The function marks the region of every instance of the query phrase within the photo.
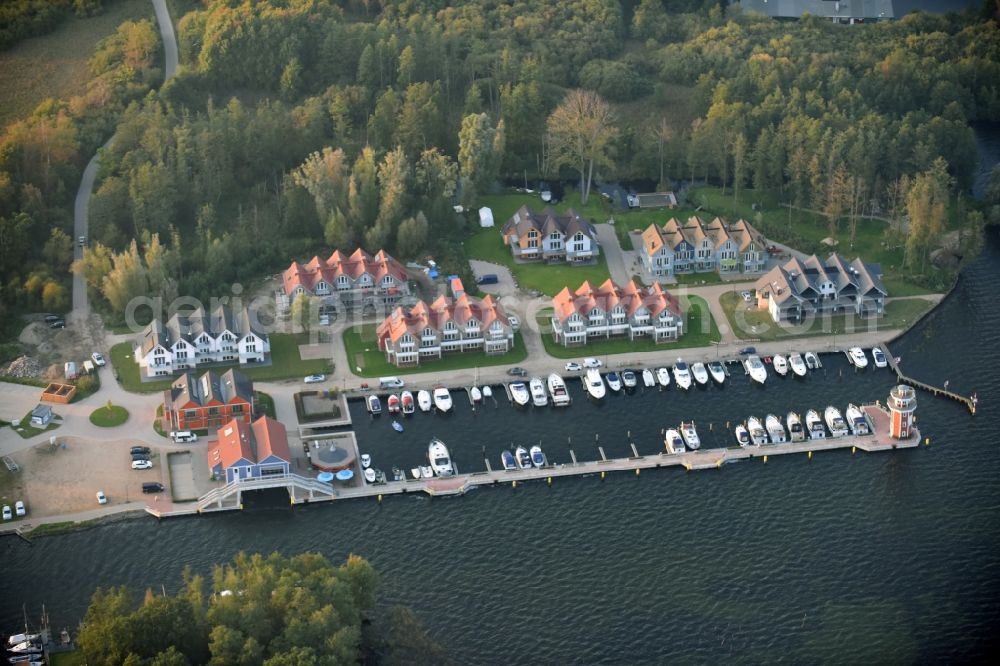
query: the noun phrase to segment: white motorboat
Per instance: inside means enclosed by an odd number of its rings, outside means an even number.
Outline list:
[[[360,461],[363,468],[366,469],[370,467],[371,463],[371,458],[370,454],[365,453],[360,456]]]
[[[473,386],[470,390],[470,396],[473,402],[476,403],[480,402],[483,398],[483,394],[479,387]]]
[[[488,398],[492,398],[493,394],[492,389],[490,385],[484,385],[482,388],[482,395],[484,399]]]
[[[33,640],[29,641],[23,641],[7,648],[11,652],[19,654],[27,654],[42,653],[42,648],[40,642],[37,640]]]
[[[679,358],[673,368],[673,373],[674,379],[678,387],[684,389],[689,389],[691,385],[692,380],[690,371],[686,363]]]
[[[430,442],[428,448],[428,458],[430,462],[432,470],[436,476],[449,476],[454,474],[454,470],[451,461],[448,449],[442,441],[434,437]]]
[[[637,385],[637,378],[635,372],[632,370],[624,370],[621,375],[621,379],[623,384],[626,389],[634,389]]]
[[[797,352],[790,355],[788,359],[789,365],[795,376],[802,377],[807,374],[807,367],[801,355]]]
[[[535,407],[544,407],[548,405],[548,396],[545,389],[545,385],[541,378],[537,377],[533,377],[530,381],[529,386],[532,402]]]
[[[439,386],[434,389],[433,396],[434,403],[437,409],[443,413],[446,413],[452,409],[452,399],[449,390],[443,386]]]
[[[697,450],[700,446],[700,441],[694,423],[683,423],[682,421],[680,428],[681,435],[687,447],[692,450]]]
[[[871,352],[875,368],[884,368],[888,366],[887,356],[880,347],[873,347]]]
[[[747,426],[752,443],[756,446],[760,446],[768,443],[767,433],[761,422],[757,417],[752,416],[748,418]]]
[[[847,353],[850,361],[857,369],[863,369],[867,367],[868,361],[864,351],[861,347],[851,347]]]
[[[509,386],[511,396],[515,404],[519,406],[526,406],[531,399],[531,396],[527,386],[524,382],[512,382]]]
[[[369,467],[364,470],[364,477],[367,483],[374,484],[376,480],[376,474],[375,470]]]
[[[420,390],[417,394],[417,402],[419,407],[422,412],[428,412],[432,409],[433,403],[431,394],[426,390]]]
[[[373,415],[380,414],[382,410],[381,403],[377,395],[369,395],[366,399],[366,407],[369,412]]]
[[[612,371],[605,375],[605,380],[609,389],[614,392],[620,392],[622,388],[621,380],[617,372]]]
[[[789,368],[788,360],[782,355],[778,354],[773,357],[772,362],[773,367],[776,373],[781,376],[786,376],[788,372]]]
[[[697,361],[691,367],[691,372],[695,381],[698,385],[705,386],[709,382],[709,376],[705,364]]]
[[[401,409],[400,397],[395,394],[390,394],[387,399],[387,409],[388,413],[392,414],[399,413]]]
[[[421,478],[426,479],[433,478],[434,474],[433,469],[430,465],[420,465]]]
[[[775,414],[768,414],[765,420],[765,426],[771,442],[775,444],[784,443],[787,439],[786,433],[780,419]]]
[[[404,431],[404,427],[401,422],[397,420],[393,420],[391,425],[394,430],[398,432],[402,432]]]
[[[816,410],[809,409],[806,414],[806,428],[809,435],[810,439],[826,439],[826,431],[821,418]]]
[[[658,382],[661,387],[665,387],[669,386],[670,382],[670,374],[667,368],[663,367],[659,367],[656,371],[656,375]]]
[[[722,363],[718,361],[708,363],[708,370],[713,380],[719,385],[723,385],[725,381],[726,375],[725,369]]]
[[[20,643],[36,641],[41,638],[41,634],[28,634],[23,633],[12,635],[8,638],[8,646],[14,646]]]
[[[604,399],[606,392],[605,385],[602,377],[596,368],[592,368],[587,371],[586,375],[583,379],[584,387],[590,397],[596,400]]]
[[[421,471],[420,467],[411,468],[411,471],[412,478],[416,480],[421,478]]]
[[[501,458],[504,469],[509,471],[517,469],[517,465],[516,460],[513,454],[508,450],[504,450],[501,454]]]
[[[820,368],[820,363],[818,357],[815,353],[811,352],[806,352],[804,355],[804,360],[806,365],[809,370],[815,370]]]
[[[547,463],[546,457],[540,446],[535,445],[530,448],[530,456],[533,466],[537,468],[545,467]]]
[[[414,413],[415,409],[415,403],[413,395],[410,391],[404,391],[401,395],[401,410],[404,415],[409,415]]]
[[[767,376],[767,371],[760,357],[756,355],[750,355],[744,362],[745,367],[752,380],[762,385],[765,383]]]
[[[825,409],[824,416],[826,424],[830,431],[831,437],[836,438],[845,436],[849,434],[849,430],[846,422],[837,408],[833,406],[829,406]]]
[[[684,453],[686,451],[684,441],[677,429],[667,429],[665,437],[665,445],[668,452],[672,454]]]
[[[852,434],[857,435],[866,435],[870,434],[870,429],[864,413],[856,404],[849,404],[845,413],[845,419]]]
[[[656,380],[654,375],[652,371],[647,368],[642,371],[642,375],[644,387],[649,388],[656,386]]]
[[[522,446],[518,446],[514,453],[517,464],[522,469],[529,469],[532,465],[531,458],[528,450]]]
[[[548,390],[552,397],[553,406],[566,406],[570,404],[570,398],[564,381],[558,374],[552,373],[547,377]]]
[[[740,423],[735,427],[735,436],[739,446],[746,447],[752,443],[750,436],[749,431],[744,424]]]
[[[794,412],[789,412],[786,417],[786,424],[790,439],[793,442],[800,442],[805,440],[806,434],[800,416]]]

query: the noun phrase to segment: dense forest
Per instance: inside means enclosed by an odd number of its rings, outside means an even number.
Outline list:
[[[1000,29],[988,12],[941,16],[916,13],[897,21],[846,27],[811,18],[785,23],[698,0],[447,1],[443,0],[209,0],[174,4],[192,10],[175,17],[182,67],[178,75],[149,94],[151,66],[132,68],[134,39],[95,55],[95,89],[106,90],[109,108],[95,114],[86,103],[52,103],[6,132],[0,146],[0,234],[17,239],[22,229],[66,229],[66,208],[83,160],[118,123],[115,141],[102,155],[100,181],[91,203],[91,237],[97,242],[81,266],[95,295],[103,294],[113,311],[135,293],[210,295],[222,285],[272,272],[324,246],[385,248],[406,260],[430,252],[450,270],[462,273],[463,218],[451,212],[455,203],[471,206],[501,178],[579,178],[590,164],[597,179],[707,180],[740,197],[752,189],[798,205],[823,210],[834,220],[855,209],[900,214],[914,208],[914,262],[923,260],[941,228],[932,219],[953,194],[970,188],[976,157],[970,121],[1000,121]],[[574,154],[566,135],[592,124],[566,112],[567,93],[582,88],[601,110],[599,139]],[[39,307],[38,287],[25,284],[21,249],[0,252],[4,301]],[[62,126],[66,137],[56,153],[49,138]],[[119,75],[97,85],[116,66]]]

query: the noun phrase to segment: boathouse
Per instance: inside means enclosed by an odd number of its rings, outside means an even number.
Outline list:
[[[216,478],[222,477],[228,482],[269,477],[287,476],[290,472],[291,456],[284,424],[263,415],[250,425],[239,419],[233,419],[218,432],[218,438],[208,445],[208,467]]]

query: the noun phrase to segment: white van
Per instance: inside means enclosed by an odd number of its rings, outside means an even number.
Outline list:
[[[380,389],[385,389],[400,388],[404,387],[404,382],[400,378],[396,377],[383,377],[379,379],[379,383]]]
[[[168,434],[175,442],[182,443],[192,442],[197,441],[197,434],[190,431],[173,431]]]

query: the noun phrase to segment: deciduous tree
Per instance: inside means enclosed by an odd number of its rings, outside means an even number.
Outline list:
[[[585,206],[589,196],[595,166],[610,166],[612,144],[618,133],[613,112],[608,104],[593,91],[575,90],[570,92],[548,118],[547,133],[553,164],[570,166],[579,173],[581,201]]]

